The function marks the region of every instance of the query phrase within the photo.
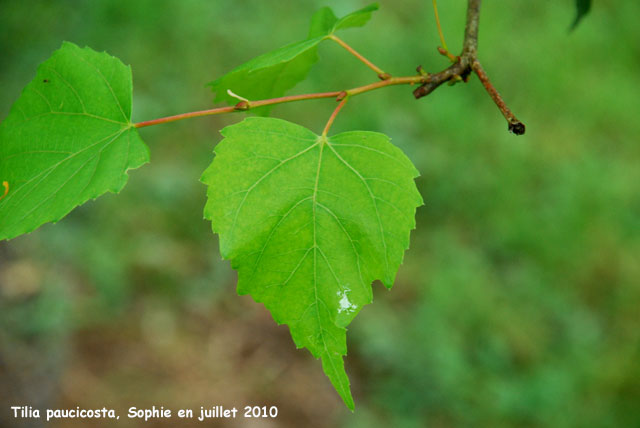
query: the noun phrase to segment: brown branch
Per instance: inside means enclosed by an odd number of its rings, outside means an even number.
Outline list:
[[[481,3],[482,0],[468,0],[467,16],[463,46],[463,51],[461,57],[467,60],[475,59],[477,56],[478,34],[479,28],[479,19]]]
[[[429,75],[425,82],[412,92],[417,100],[428,95],[444,83],[448,82],[467,81],[469,76],[473,71],[477,76],[508,122],[509,130],[518,136],[525,133],[525,125],[515,117],[487,76],[478,59],[478,38],[480,9],[482,0],[468,0],[467,17],[462,52],[457,62],[441,72]]]
[[[472,64],[472,68],[479,78],[484,87],[500,110],[506,119],[509,125],[509,131],[517,135],[521,135],[525,133],[525,125],[517,119],[508,107],[496,89],[490,81],[479,61],[475,60]]]
[[[347,96],[355,96],[367,92],[388,86],[408,84],[411,85],[425,82],[427,78],[422,75],[416,76],[392,77],[384,80],[342,91],[315,93],[285,96],[281,97],[261,100],[249,101],[243,100],[232,106],[215,108],[179,114],[171,116],[140,122],[131,125],[134,127],[139,128],[177,121],[190,118],[230,113],[240,111],[246,111],[254,108],[291,102],[306,100],[326,98],[336,98],[340,101]]]

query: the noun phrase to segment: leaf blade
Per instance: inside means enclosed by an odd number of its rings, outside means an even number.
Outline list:
[[[230,90],[240,96],[255,100],[273,98],[281,96],[305,78],[311,68],[317,61],[316,46],[322,41],[322,37],[317,37],[290,44],[259,56],[241,65],[220,78],[213,81],[209,85],[215,94],[214,102],[224,101],[232,105],[239,101],[226,91]],[[261,107],[252,111],[257,114],[266,115],[270,111],[270,107]]]
[[[351,28],[360,27],[364,26],[370,19],[373,12],[379,9],[379,5],[377,3],[373,3],[359,10],[353,12],[343,17],[336,21],[333,28],[332,32],[343,29]]]
[[[331,8],[325,6],[314,13],[311,20],[309,32],[308,37],[310,39],[312,38],[325,36],[331,32],[335,24],[338,20]]]
[[[25,88],[6,118],[0,125],[0,179],[9,182],[10,190],[6,197],[0,200],[0,239],[9,239],[31,231],[45,223],[58,221],[75,207],[108,191],[117,193],[127,182],[127,171],[148,162],[148,151],[130,122],[132,85],[131,70],[114,57],[66,42],[39,66],[36,76]]]
[[[321,137],[302,127],[279,119],[249,118],[222,130],[224,139],[216,148],[216,157],[201,179],[208,187],[205,217],[211,220],[213,230],[219,234],[221,253],[238,272],[238,294],[249,294],[268,308],[276,322],[288,324],[296,347],[304,347],[323,362],[323,369],[347,406],[354,409],[343,359],[346,354],[346,328],[361,308],[372,301],[371,281],[379,278],[390,288],[409,241],[409,233],[415,226],[414,213],[422,201],[413,181],[417,172],[405,155],[382,134],[366,132],[343,133],[329,138]]]

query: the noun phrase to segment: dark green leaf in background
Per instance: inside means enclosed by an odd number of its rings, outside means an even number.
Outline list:
[[[423,202],[413,182],[418,172],[407,157],[382,134],[362,131],[342,133],[331,137],[318,136],[304,127],[278,119],[249,118],[240,123],[223,129],[224,140],[215,148],[216,157],[201,179],[208,187],[208,199],[204,216],[212,221],[213,230],[220,234],[220,252],[238,272],[238,294],[251,294],[256,301],[264,303],[277,323],[288,325],[296,345],[308,348],[316,358],[321,358],[324,371],[348,407],[354,408],[343,360],[346,353],[346,328],[362,307],[372,301],[371,283],[377,279],[390,288],[409,242],[410,231],[415,227],[415,210]]]
[[[571,26],[570,30],[574,30],[584,17],[589,13],[591,6],[591,0],[576,0],[576,11],[577,9],[575,20]]]
[[[116,193],[125,185],[128,177],[127,170],[139,167],[149,160],[148,149],[139,137],[131,122],[132,77],[130,68],[106,53],[101,53],[66,42],[50,58],[39,66],[35,79],[28,84],[6,118],[0,125],[0,181],[9,182],[9,192],[0,202],[0,239],[9,239],[31,231],[47,222],[56,222],[77,206],[108,191]]]
[[[235,94],[251,100],[257,100],[278,97],[283,95],[306,77],[310,69],[317,60],[317,45],[338,30],[363,26],[370,19],[372,12],[378,9],[378,4],[373,4],[338,19],[328,6],[315,13],[312,19],[308,39],[293,43],[257,57],[241,65],[222,77],[210,83],[211,88],[215,95],[214,102],[225,101],[231,104],[235,104],[240,100],[227,93],[229,89]],[[251,112],[264,115],[268,114],[270,107],[259,107]]]

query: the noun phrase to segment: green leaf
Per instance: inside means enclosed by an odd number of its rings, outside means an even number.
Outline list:
[[[317,44],[324,38],[316,37],[291,44],[255,58],[240,66],[224,76],[214,81],[209,85],[216,94],[214,101],[225,101],[230,104],[235,104],[240,100],[227,93],[228,89],[242,97],[254,100],[273,98],[281,96],[305,78],[312,66],[317,60]],[[266,115],[270,110],[270,106],[251,109],[254,114]]]
[[[591,6],[591,0],[576,0],[576,16],[572,25],[571,26],[570,31],[574,30],[584,17],[589,13]]]
[[[309,38],[321,36],[328,36],[338,30],[356,27],[362,27],[370,20],[372,12],[376,11],[379,7],[377,2],[366,7],[351,13],[339,19],[335,15],[329,7],[325,7],[317,11],[312,18],[310,27]]]
[[[311,39],[317,37],[323,37],[330,33],[333,29],[335,24],[338,20],[331,8],[327,7],[323,7],[316,12],[313,16],[311,21],[308,38]]]
[[[287,91],[306,78],[307,74],[318,59],[316,46],[334,32],[340,29],[363,26],[370,18],[372,12],[378,9],[378,4],[373,4],[338,20],[330,9],[326,7],[319,10],[312,19],[308,38],[288,45],[257,57],[239,66],[225,75],[209,84],[215,95],[214,102],[225,101],[230,104],[235,104],[240,100],[226,92],[229,90],[242,97],[252,100],[268,99],[283,96]],[[250,110],[258,115],[267,115],[270,110],[270,105]]]
[[[332,32],[342,29],[357,27],[362,27],[370,20],[372,12],[376,11],[379,7],[377,2],[366,7],[347,15],[340,19],[334,24]]]
[[[35,79],[28,84],[6,118],[0,125],[0,181],[8,181],[10,191],[0,202],[0,239],[9,239],[31,231],[47,222],[56,222],[77,206],[106,192],[119,192],[128,180],[127,170],[141,166],[149,160],[148,150],[130,121],[132,90],[131,70],[117,59],[105,53],[101,53],[66,42],[51,57],[39,66]]]
[[[305,128],[279,119],[249,118],[238,124],[222,129],[224,139],[215,149],[216,157],[201,179],[208,187],[208,201],[205,208],[205,217],[211,220],[213,231],[219,233],[221,253],[239,273],[238,294],[249,294],[268,308],[276,322],[288,324],[297,347],[307,347],[316,358],[321,358],[324,371],[348,407],[354,408],[343,360],[346,353],[346,327],[364,305],[372,301],[371,282],[378,279],[390,288],[409,242],[410,231],[415,227],[415,209],[423,202],[413,182],[418,173],[407,157],[382,134],[371,132],[346,132],[328,138],[317,135]]]

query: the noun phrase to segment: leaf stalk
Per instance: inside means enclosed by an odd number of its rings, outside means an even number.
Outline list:
[[[391,75],[385,72],[362,55],[341,39],[333,34],[328,36],[328,39],[332,40],[337,43],[376,73],[378,77],[382,80],[387,80],[391,78]]]
[[[341,100],[336,108],[331,115],[328,121],[323,130],[322,134],[323,138],[327,136],[328,132],[332,125],[335,119],[340,111],[344,106],[350,97],[348,95],[341,99]]]

